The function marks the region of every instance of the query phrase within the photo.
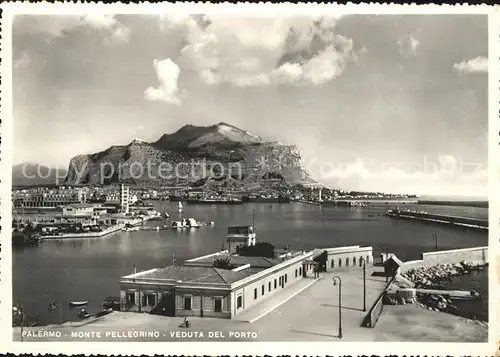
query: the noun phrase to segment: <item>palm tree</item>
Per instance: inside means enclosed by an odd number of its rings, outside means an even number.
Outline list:
[[[213,265],[214,268],[217,268],[229,270],[233,269],[235,267],[229,262],[231,261],[230,257],[226,257],[222,258],[218,258],[214,260]]]

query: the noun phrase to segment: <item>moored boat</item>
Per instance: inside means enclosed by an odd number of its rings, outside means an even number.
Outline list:
[[[88,301],[70,301],[69,304],[70,307],[73,307],[84,306],[88,304]]]
[[[79,313],[78,316],[81,318],[89,318],[91,315],[86,308],[82,308]]]

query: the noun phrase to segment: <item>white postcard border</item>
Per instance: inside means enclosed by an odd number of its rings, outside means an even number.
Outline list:
[[[12,267],[10,233],[8,229],[1,230],[0,274],[0,327],[0,352],[21,353],[88,354],[131,355],[153,354],[216,355],[275,355],[279,354],[302,355],[386,355],[390,354],[469,355],[497,355],[500,326],[500,297],[498,264],[500,203],[497,198],[500,191],[500,151],[499,147],[500,137],[500,70],[500,15],[497,7],[481,5],[470,6],[464,5],[392,5],[370,4],[355,5],[271,4],[227,4],[217,5],[200,3],[158,4],[128,4],[20,3],[1,4],[2,11],[1,70],[2,77],[1,90],[1,158],[0,163],[1,181],[0,185],[1,223],[7,228],[11,221],[11,175],[13,144],[12,79],[11,34],[13,14],[77,14],[88,13],[111,14],[152,14],[176,12],[183,13],[201,13],[229,15],[243,12],[247,15],[273,16],[289,14],[350,13],[365,14],[369,13],[386,14],[488,14],[489,18],[489,177],[489,223],[489,259],[491,267],[489,278],[489,343],[424,343],[318,342],[227,342],[223,343],[203,342],[159,342],[155,343],[133,342],[123,343],[101,342],[80,343],[66,342],[12,342],[11,310],[12,306]]]

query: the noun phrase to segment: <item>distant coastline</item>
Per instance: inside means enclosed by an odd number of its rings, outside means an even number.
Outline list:
[[[446,200],[418,200],[417,204],[433,205],[454,206],[462,206],[473,207],[488,208],[488,201],[468,201]]]

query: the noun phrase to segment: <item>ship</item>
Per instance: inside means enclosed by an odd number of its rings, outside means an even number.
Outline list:
[[[276,203],[290,203],[290,199],[289,197],[281,196],[275,197],[271,196],[253,195],[249,195],[247,196],[243,196],[243,201],[248,202],[255,202]]]
[[[178,195],[170,195],[169,198],[170,201],[182,201],[186,198],[184,196]]]
[[[198,198],[200,199],[195,198],[186,200],[187,205],[188,204],[242,204],[244,200],[237,198],[227,197],[224,197],[220,198]]]

